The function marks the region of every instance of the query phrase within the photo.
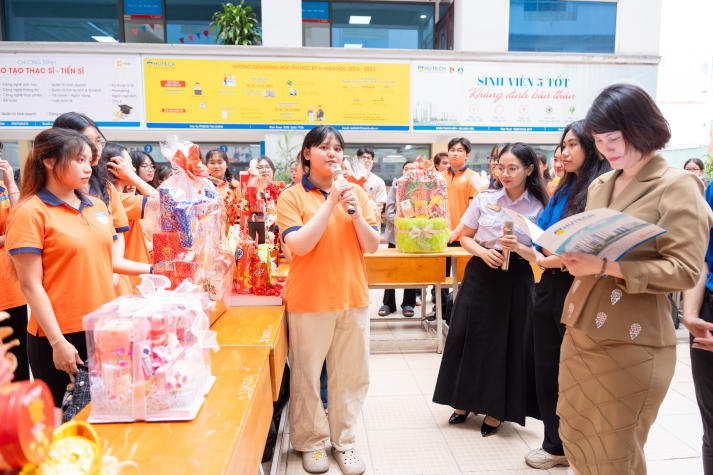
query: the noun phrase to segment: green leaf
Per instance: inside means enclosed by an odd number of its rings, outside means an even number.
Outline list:
[[[211,28],[215,28],[217,32],[216,37],[216,43],[221,43],[227,45],[255,45],[260,43],[260,35],[258,31],[258,22],[251,6],[244,6],[244,0],[241,0],[240,4],[224,3],[221,5],[223,10],[214,13],[210,25]]]

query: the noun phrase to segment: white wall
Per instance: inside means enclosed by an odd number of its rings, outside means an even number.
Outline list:
[[[617,10],[616,54],[623,55],[659,55],[659,44],[661,21],[661,0],[619,0]],[[695,15],[695,9],[691,9],[687,13]]]
[[[509,6],[510,0],[456,0],[454,7],[454,50],[459,51],[486,52],[508,52]]]
[[[261,4],[262,10],[262,36],[263,46],[274,47],[302,47],[302,7],[301,0],[262,0]]]
[[[713,45],[710,24],[713,13],[713,2],[696,0],[662,0],[661,48],[661,58],[657,96],[657,102],[670,124],[672,131],[672,139],[668,148],[683,148],[694,147],[708,144],[711,125],[713,118]]]

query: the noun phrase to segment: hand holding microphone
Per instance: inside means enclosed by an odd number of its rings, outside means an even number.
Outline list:
[[[335,163],[331,165],[331,169],[333,176],[334,182],[345,182],[346,180],[344,176],[344,172],[342,169],[340,164]],[[350,204],[346,204],[346,210],[348,214],[353,215],[356,210],[354,206]]]
[[[510,250],[504,247],[502,253],[503,257],[503,261],[501,265],[501,270],[506,271],[509,269]],[[502,231],[503,235],[508,235],[513,233],[514,224],[513,221],[504,221]]]

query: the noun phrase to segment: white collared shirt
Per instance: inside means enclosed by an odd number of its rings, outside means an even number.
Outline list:
[[[503,249],[498,240],[502,233],[503,222],[510,219],[502,208],[510,208],[535,223],[543,209],[543,205],[538,200],[531,196],[527,190],[516,200],[512,201],[507,194],[505,188],[482,190],[471,202],[462,218],[461,223],[470,228],[476,230],[474,239],[482,246],[492,249]],[[515,225],[514,233],[521,244],[529,246],[532,242],[529,236]]]

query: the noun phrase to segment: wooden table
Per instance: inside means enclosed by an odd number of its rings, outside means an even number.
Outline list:
[[[221,348],[228,346],[261,346],[269,349],[269,362],[271,379],[272,397],[276,401],[279,395],[288,349],[286,312],[284,306],[261,306],[259,307],[229,307],[225,313],[212,325],[211,329],[217,332],[217,341]]]
[[[258,473],[273,410],[269,363],[269,347],[224,346],[212,357],[212,370],[217,379],[194,420],[185,422],[140,422],[93,425],[100,437],[108,441],[108,451],[120,461],[131,460],[137,463],[144,474],[224,474],[228,475]],[[76,418],[84,419],[88,416],[89,408],[85,408]]]
[[[437,352],[442,353],[444,344],[443,335],[441,301],[441,287],[446,281],[446,266],[447,258],[451,256],[451,252],[417,254],[405,253],[393,248],[380,248],[377,252],[364,254],[367,271],[368,287],[374,289],[417,288],[422,288],[424,302],[426,297],[426,288],[429,284],[434,286],[436,299],[435,306],[437,342]],[[380,316],[377,321],[387,321],[390,319]],[[425,304],[421,308],[422,316],[425,316]]]

